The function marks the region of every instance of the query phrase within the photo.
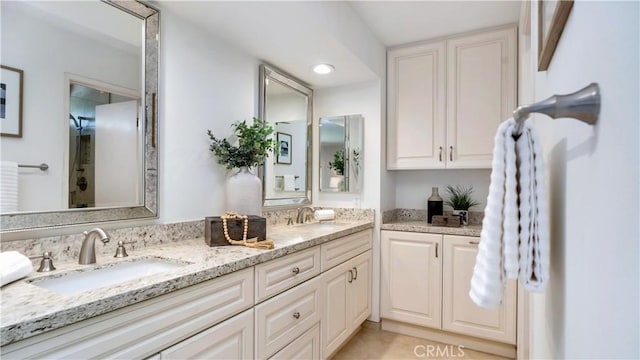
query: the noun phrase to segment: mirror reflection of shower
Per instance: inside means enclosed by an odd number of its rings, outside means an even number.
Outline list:
[[[68,176],[69,186],[69,208],[96,207],[95,181],[96,175],[96,107],[103,105],[131,101],[136,99],[115,94],[88,86],[71,82],[70,86],[69,109],[69,172]]]

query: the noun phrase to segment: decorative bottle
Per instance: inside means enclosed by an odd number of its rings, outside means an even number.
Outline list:
[[[440,196],[438,192],[438,187],[432,187],[432,195],[428,198],[427,205],[427,221],[429,224],[432,223],[432,217],[435,215],[443,215],[443,200]]]

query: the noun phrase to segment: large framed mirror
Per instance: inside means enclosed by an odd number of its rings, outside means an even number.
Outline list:
[[[364,163],[363,159],[364,131],[363,127],[364,123],[362,115],[351,115],[324,117],[320,118],[319,123],[319,183],[321,192],[336,192],[359,193],[362,187]]]
[[[311,143],[312,135],[312,111],[313,91],[309,86],[289,75],[268,65],[260,65],[260,97],[259,106],[260,118],[270,123],[274,129],[274,136],[277,142],[278,152],[268,157],[260,172],[262,178],[264,199],[263,206],[267,208],[288,207],[311,203],[312,163]]]
[[[134,1],[95,1],[76,2],[1,2],[2,65],[20,69],[24,75],[21,103],[23,109],[21,137],[2,137],[0,141],[3,178],[14,178],[16,184],[2,189],[0,228],[2,232],[99,222],[157,217],[158,52],[159,32],[159,11],[142,2]]]

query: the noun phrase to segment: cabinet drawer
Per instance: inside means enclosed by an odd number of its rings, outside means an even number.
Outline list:
[[[372,247],[372,230],[367,230],[346,236],[338,240],[321,245],[321,256],[322,271],[325,271],[364,252]]]
[[[2,348],[2,358],[142,358],[152,355],[229,317],[251,307],[254,299],[253,268],[249,268],[140,303],[136,304],[71,325],[8,345]]]
[[[247,359],[252,357],[253,353],[253,309],[250,309],[192,337],[172,347],[161,352],[160,359],[164,360],[175,359]]]
[[[320,325],[317,324],[273,356],[271,359],[275,360],[278,359],[286,360],[293,359],[303,359],[307,360],[316,359],[320,359]]]
[[[255,307],[256,334],[256,357],[260,359],[268,358],[293,341],[294,339],[320,321],[320,293],[319,278],[317,277],[297,286],[260,304]]]
[[[256,303],[261,302],[277,294],[309,279],[320,273],[320,248],[317,246],[310,249],[296,253],[265,263],[255,266],[255,287]]]

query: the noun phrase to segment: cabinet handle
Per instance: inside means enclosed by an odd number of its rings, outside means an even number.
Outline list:
[[[349,278],[348,283],[352,283],[354,279],[353,276],[353,272],[350,268],[349,273]]]
[[[474,245],[478,245],[479,243],[479,241],[469,241],[469,244]]]
[[[441,162],[443,161],[442,156],[443,148],[441,145],[439,148],[439,161]]]
[[[449,149],[449,161],[453,161],[453,156],[452,154],[453,150],[453,146],[450,146]]]
[[[355,274],[353,280],[357,280],[358,276],[358,272],[356,267],[353,267],[353,270]]]
[[[299,274],[300,270],[298,267],[294,267],[292,270],[293,273],[295,274]]]
[[[294,311],[293,316],[295,319],[299,319],[300,318],[300,314],[299,312],[295,312]]]
[[[438,248],[439,244],[437,242],[435,245],[435,257],[438,258]]]

